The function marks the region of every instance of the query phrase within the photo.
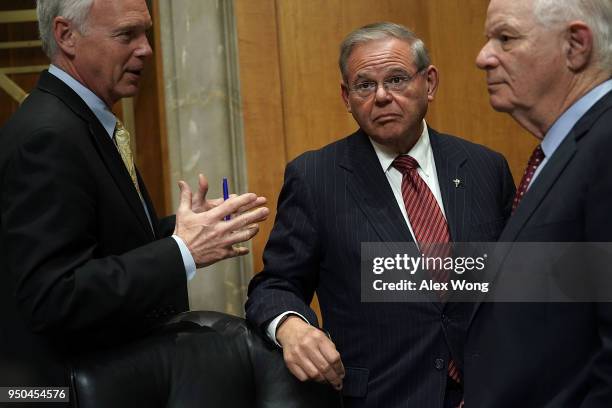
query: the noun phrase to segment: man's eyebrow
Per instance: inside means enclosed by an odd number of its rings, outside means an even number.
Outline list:
[[[393,74],[408,74],[408,70],[404,68],[400,67],[393,67],[386,71],[385,72],[386,75]]]
[[[408,74],[408,70],[405,68],[401,67],[397,66],[399,67],[392,67],[383,71],[382,74],[386,76],[388,75],[397,74]],[[357,72],[355,79],[360,79],[364,78],[368,79],[372,78],[369,72],[359,72],[358,74]]]
[[[145,31],[149,30],[152,26],[151,22],[147,22],[143,25],[144,24],[134,23],[127,23],[121,24],[114,29],[112,33],[117,33],[127,31],[137,31],[141,30]]]
[[[516,33],[518,32],[518,28],[516,26],[512,25],[506,21],[497,21],[493,23],[488,27],[485,27],[485,30],[484,35],[487,36],[491,34],[491,33],[495,33],[506,30],[509,31]]]

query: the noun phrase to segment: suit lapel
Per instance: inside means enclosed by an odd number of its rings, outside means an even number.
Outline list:
[[[451,242],[463,242],[467,237],[467,232],[465,226],[470,224],[470,218],[471,212],[467,211],[471,196],[470,182],[469,175],[466,173],[464,164],[468,159],[463,149],[459,146],[450,138],[442,136],[429,127],[430,142],[434,157],[438,181],[441,193],[444,210],[449,228]]]
[[[450,242],[463,242],[466,238],[465,225],[470,225],[470,211],[466,211],[470,196],[470,181],[465,171],[465,163],[467,158],[461,146],[457,146],[451,138],[442,136],[433,129],[428,128],[431,146],[434,158],[438,182],[450,235]],[[449,302],[444,303],[444,309],[452,308],[458,306],[452,302],[452,296]]]
[[[360,130],[347,139],[348,147],[347,154],[339,164],[343,168],[350,173],[347,178],[349,190],[354,197],[357,204],[366,216],[382,242],[414,242],[386,177],[374,150],[367,136]]]
[[[89,124],[90,135],[95,146],[107,168],[125,199],[128,203],[134,214],[148,235],[152,235],[151,227],[146,215],[141,201],[118,151],[107,133],[97,118],[81,98],[69,87],[57,78],[45,71],[41,75],[38,86],[38,88],[45,92],[52,93],[60,99],[77,115]]]
[[[548,192],[552,187],[573,156],[576,150],[576,142],[572,131],[557,149],[531,186],[514,213],[509,219],[497,242],[515,242],[518,236],[533,214],[545,198]],[[487,280],[493,285],[513,245],[504,245],[503,247],[497,246],[492,257],[493,263],[490,264],[490,273],[487,274]],[[483,294],[475,305],[469,323],[473,320],[486,295]]]
[[[143,180],[137,168],[136,171],[138,181],[142,196],[148,211],[151,219],[151,223],[150,227],[152,227],[155,238],[160,237],[159,223],[159,219],[157,215],[151,199],[147,189]]]
[[[509,220],[499,239],[500,242],[511,242],[515,241],[518,235],[525,225],[542,202],[573,156],[576,151],[576,140],[572,131],[557,149],[547,163],[533,183],[517,208],[515,212]]]

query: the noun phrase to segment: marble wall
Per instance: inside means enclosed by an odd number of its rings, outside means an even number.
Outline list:
[[[228,177],[231,193],[247,192],[238,74],[236,36],[232,0],[159,0],[168,139],[171,180],[183,179],[196,189],[198,173],[204,173],[210,183],[209,197],[214,198],[222,195],[221,184],[223,177]],[[252,260],[248,256],[223,261],[214,265],[198,270],[195,278],[188,283],[191,310],[216,310],[242,316],[246,289],[252,270]],[[178,207],[178,188],[175,183],[172,187],[174,208]]]

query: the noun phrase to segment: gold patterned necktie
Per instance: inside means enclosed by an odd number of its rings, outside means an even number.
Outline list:
[[[114,134],[114,140],[118,150],[125,165],[128,171],[133,183],[139,195],[141,195],[136,174],[130,142],[130,136],[129,132],[125,129],[121,121],[117,121]]]

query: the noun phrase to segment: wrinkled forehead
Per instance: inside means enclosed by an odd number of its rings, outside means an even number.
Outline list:
[[[151,18],[148,9],[146,0],[94,0],[89,15],[89,23],[100,23],[106,25],[118,25],[125,24],[150,26],[151,22]]]
[[[347,75],[351,76],[361,72],[368,72],[387,71],[397,69],[410,69],[414,64],[414,54],[411,44],[407,41],[394,38],[386,38],[384,39],[368,41],[357,45],[352,49],[347,62]]]
[[[511,28],[522,29],[526,29],[534,26],[536,22],[534,11],[534,0],[491,0],[488,7],[485,25],[485,30],[488,32],[497,29],[502,26],[507,26]]]

